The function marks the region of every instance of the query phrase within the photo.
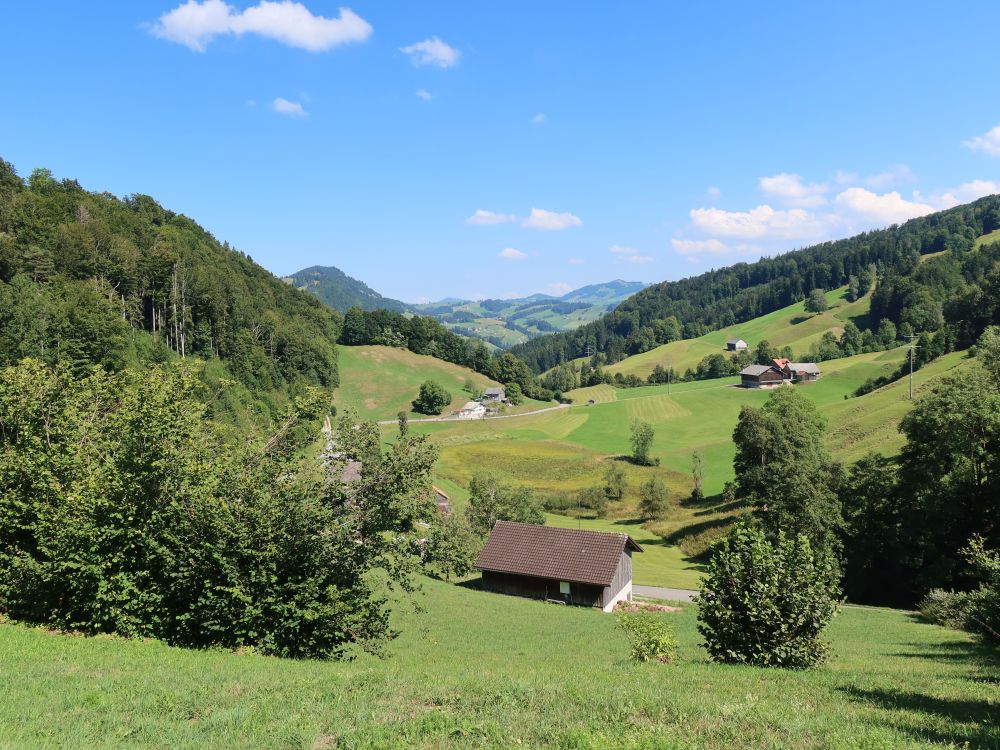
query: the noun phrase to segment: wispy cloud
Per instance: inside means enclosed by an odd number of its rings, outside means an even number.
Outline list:
[[[711,201],[715,201],[722,197],[722,193],[721,189],[715,186],[711,186],[707,188],[706,193],[707,198]]]
[[[654,262],[654,257],[643,254],[634,248],[618,245],[612,245],[609,249],[610,252],[618,257],[619,262],[626,262],[634,264],[644,264]]]
[[[907,220],[933,212],[935,208],[925,203],[907,200],[897,191],[879,194],[862,187],[852,187],[838,194],[835,200],[838,207],[863,220],[878,225],[901,223]]]
[[[425,101],[429,101],[434,97],[427,89],[421,88],[415,92],[417,97]]]
[[[309,114],[304,110],[302,103],[292,101],[279,97],[274,99],[271,105],[271,109],[275,112],[284,115],[294,117],[305,117]]]
[[[577,216],[569,212],[561,213],[536,208],[532,208],[529,216],[523,223],[524,227],[546,231],[556,231],[582,225],[582,220]]]
[[[520,261],[526,259],[528,255],[512,247],[509,247],[502,250],[497,257],[505,261]]]
[[[547,117],[544,113],[539,113],[534,115],[531,120],[532,124],[539,125],[547,123]]]
[[[554,282],[547,285],[547,290],[554,295],[563,295],[573,290],[573,287],[569,284],[565,282]]]
[[[968,140],[964,141],[963,145],[968,148],[974,151],[979,151],[992,156],[1000,156],[1000,123],[981,136],[976,136]]]
[[[567,264],[576,266],[583,265],[587,262],[585,259],[577,257],[567,259]]]
[[[431,65],[444,68],[454,66],[460,58],[460,52],[436,36],[402,48],[401,51],[408,55],[414,65],[421,66]]]
[[[505,214],[487,210],[477,209],[473,214],[465,220],[465,224],[484,226],[515,222],[518,218],[513,214]]]
[[[367,40],[373,30],[370,24],[348,8],[341,8],[338,17],[330,18],[314,15],[301,3],[284,0],[278,2],[264,0],[242,11],[220,0],[190,0],[163,14],[148,27],[155,36],[184,45],[201,53],[216,36],[253,34],[280,42],[289,46],[316,52],[328,50],[339,45]]]

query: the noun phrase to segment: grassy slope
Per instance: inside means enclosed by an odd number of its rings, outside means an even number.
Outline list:
[[[991,232],[981,236],[975,240],[974,245],[975,249],[976,249],[985,244],[990,244],[996,242],[1000,242],[1000,228]]]
[[[823,313],[813,314],[805,311],[802,301],[750,321],[714,331],[698,338],[677,341],[625,359],[607,368],[610,373],[634,374],[642,378],[649,375],[656,364],[671,366],[681,374],[688,368],[694,369],[702,358],[712,354],[725,352],[725,342],[732,338],[744,338],[753,349],[764,338],[777,347],[791,346],[797,356],[804,357],[812,343],[816,342],[828,330],[839,336],[845,323],[852,318],[857,324],[867,316],[870,305],[870,295],[849,304],[844,297],[846,286],[826,293],[831,308]]]
[[[429,356],[415,354],[407,350],[382,346],[339,346],[338,357],[341,384],[335,393],[335,402],[339,409],[354,408],[363,419],[379,420],[394,419],[399,411],[406,410],[412,419],[425,416],[412,411],[411,402],[418,395],[419,387],[425,380],[434,380],[443,386],[452,396],[451,404],[444,413],[460,408],[471,396],[462,389],[466,380],[471,380],[480,390],[499,384],[469,369]],[[527,400],[518,410],[537,408],[548,405]]]
[[[675,665],[644,665],[628,662],[626,640],[609,615],[428,582],[419,600],[426,612],[401,611],[393,620],[402,633],[383,660],[365,655],[349,663],[295,662],[246,655],[173,649],[152,641],[69,637],[11,625],[0,625],[0,669],[6,678],[0,705],[0,746],[42,748],[414,748],[525,747],[596,748],[923,748],[947,746],[994,747],[999,746],[997,672],[965,634],[923,624],[904,612],[846,607],[828,631],[835,652],[830,664],[811,673],[711,665],[700,647],[694,608],[659,616],[673,623],[681,646]]]

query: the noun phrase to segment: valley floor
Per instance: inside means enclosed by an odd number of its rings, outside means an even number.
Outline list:
[[[404,601],[394,619],[401,632],[382,659],[364,654],[349,662],[295,662],[257,656],[176,649],[151,641],[73,637],[15,625],[0,625],[0,672],[6,677],[0,699],[0,748],[474,748],[483,747],[637,748],[863,748],[1000,747],[1000,669],[996,660],[964,634],[926,624],[908,612],[846,607],[829,628],[834,654],[829,664],[811,673],[711,665],[699,644],[694,606],[661,616],[674,623],[681,647],[678,664],[640,665],[627,660],[627,645],[612,616],[590,610],[555,606],[428,580],[415,600],[423,611]]]

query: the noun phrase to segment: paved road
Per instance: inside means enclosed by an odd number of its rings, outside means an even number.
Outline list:
[[[508,414],[472,419],[449,416],[425,418],[420,418],[408,419],[409,423],[444,422],[467,422],[503,419],[509,419],[521,417],[570,408],[571,404],[558,404],[560,405],[513,414]],[[377,424],[396,424],[398,420],[381,420]]]
[[[693,590],[648,586],[633,584],[633,595],[649,598],[673,601],[691,602],[698,592]]]

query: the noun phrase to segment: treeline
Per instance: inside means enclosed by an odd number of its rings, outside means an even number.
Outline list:
[[[96,364],[114,372],[129,365],[190,357],[223,361],[228,372],[255,395],[278,391],[287,394],[304,385],[335,386],[338,381],[335,348],[341,317],[307,294],[279,281],[247,256],[218,241],[191,219],[166,209],[145,194],[120,199],[110,194],[85,191],[75,180],[56,180],[48,170],[36,169],[27,180],[20,179],[12,165],[0,159],[0,366],[31,357],[49,364],[61,363],[79,374]]]
[[[551,400],[555,394],[535,377],[524,362],[508,352],[498,352],[493,356],[483,341],[464,338],[447,329],[443,324],[428,316],[411,316],[388,310],[365,311],[358,307],[351,307],[344,317],[339,343],[352,346],[365,345],[382,345],[408,349],[417,354],[429,355],[473,370],[503,384],[517,383],[524,395],[540,400]]]
[[[1000,328],[990,327],[981,337],[974,360],[940,381],[917,401],[899,425],[906,441],[898,459],[872,453],[849,467],[834,460],[824,445],[825,421],[815,404],[796,389],[777,389],[762,408],[743,406],[734,434],[736,482],[724,493],[748,504],[762,524],[771,531],[806,535],[813,547],[839,561],[845,591],[852,601],[911,607],[932,589],[973,590],[982,580],[966,558],[970,544],[995,550],[1000,542],[1000,361]],[[1000,622],[993,620],[993,628],[1000,632]]]
[[[538,373],[569,360],[602,352],[610,363],[680,338],[694,338],[716,329],[744,322],[802,300],[814,289],[860,288],[874,265],[879,280],[872,306],[872,322],[886,318],[898,327],[907,324],[916,332],[934,331],[946,324],[952,325],[959,346],[968,346],[984,328],[991,314],[976,307],[1000,305],[1000,278],[994,267],[1000,248],[972,252],[976,238],[1000,227],[1000,196],[990,196],[972,203],[909,221],[902,225],[821,244],[752,263],[741,263],[686,279],[653,285],[635,294],[603,318],[569,332],[540,337],[510,349]],[[922,263],[923,256],[937,253],[946,253]]]

